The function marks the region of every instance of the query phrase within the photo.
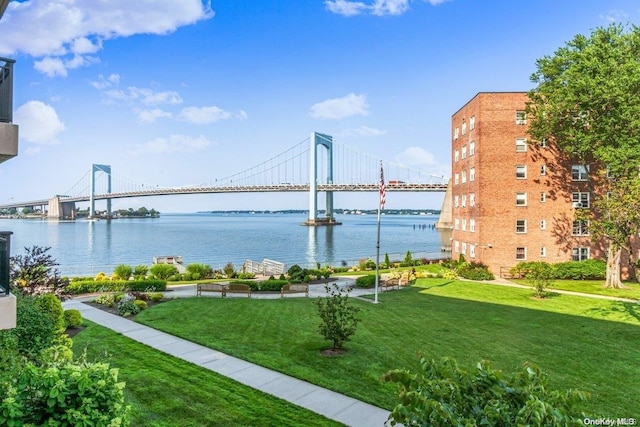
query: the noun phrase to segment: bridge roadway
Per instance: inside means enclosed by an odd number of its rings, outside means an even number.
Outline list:
[[[94,200],[101,200],[123,198],[192,194],[235,193],[262,192],[310,192],[310,184],[278,184],[274,185],[234,186],[160,188],[129,192],[117,192],[94,195]],[[406,183],[385,184],[386,191],[391,192],[445,192],[448,184]],[[317,190],[324,192],[370,192],[379,191],[379,184],[318,184]],[[20,202],[0,205],[0,209],[37,206],[43,206],[49,204],[49,199],[43,199],[24,202]],[[71,197],[60,196],[60,201],[64,203],[90,201],[90,195],[85,196]]]

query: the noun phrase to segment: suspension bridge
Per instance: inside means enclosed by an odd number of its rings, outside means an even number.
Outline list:
[[[330,225],[333,221],[333,192],[366,192],[379,191],[381,178],[381,167],[384,173],[386,191],[413,192],[446,192],[449,178],[442,175],[436,175],[380,159],[351,147],[335,142],[331,136],[314,132],[309,137],[281,153],[242,171],[198,185],[170,187],[163,187],[112,174],[111,166],[95,164],[68,191],[45,199],[0,204],[0,210],[24,207],[40,208],[51,218],[74,218],[76,202],[90,202],[90,218],[95,216],[95,201],[106,200],[106,213],[111,213],[111,200],[123,198],[195,194],[269,192],[309,192],[309,214],[308,225]],[[325,217],[318,217],[318,192],[325,192]]]

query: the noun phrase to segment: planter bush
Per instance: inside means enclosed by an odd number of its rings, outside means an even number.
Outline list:
[[[82,316],[79,310],[75,309],[69,309],[64,311],[64,317],[65,323],[67,328],[74,328],[82,326],[83,321]]]
[[[375,275],[365,275],[367,276],[362,276],[357,278],[355,282],[355,286],[358,288],[370,288],[374,286],[376,277]]]
[[[72,282],[66,289],[66,293],[74,295],[86,293],[103,292],[119,292],[131,290],[132,291],[140,291],[144,292],[151,291],[162,291],[166,290],[166,280],[146,279],[144,280],[135,280],[131,281],[119,280],[101,281],[89,280]]]

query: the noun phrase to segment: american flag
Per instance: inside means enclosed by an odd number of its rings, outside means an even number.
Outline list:
[[[385,203],[386,199],[385,189],[384,174],[382,164],[381,162],[380,167],[380,182],[379,186],[380,202],[380,210],[384,210]]]

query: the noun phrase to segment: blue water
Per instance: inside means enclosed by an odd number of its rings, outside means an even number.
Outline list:
[[[319,263],[323,265],[353,265],[363,258],[376,258],[377,215],[338,215],[337,219],[343,225],[330,227],[307,227],[300,224],[307,219],[303,214],[248,214],[165,214],[155,219],[121,219],[110,221],[52,221],[28,219],[0,219],[0,231],[13,231],[11,251],[13,255],[23,253],[23,248],[35,245],[51,247],[50,252],[60,264],[59,269],[63,275],[94,275],[101,271],[111,273],[117,264],[151,265],[154,256],[182,256],[185,264],[200,262],[221,269],[228,261],[240,268],[246,259],[261,261],[266,258],[282,262],[289,266],[295,264],[311,267]],[[409,249],[415,258],[438,258],[442,256],[441,247],[449,244],[449,237],[429,227],[437,221],[437,216],[401,215],[383,215],[381,221],[380,257],[382,262],[387,252],[392,260],[402,260]]]

